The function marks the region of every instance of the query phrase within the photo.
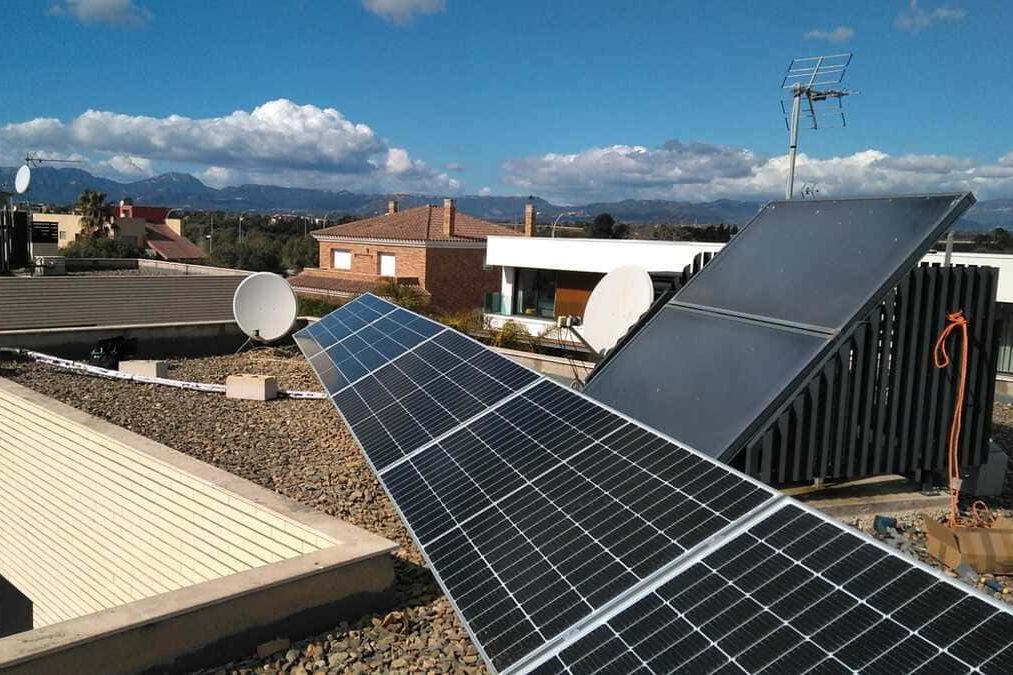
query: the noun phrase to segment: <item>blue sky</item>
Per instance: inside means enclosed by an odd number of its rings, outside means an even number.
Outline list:
[[[255,182],[338,189],[466,194],[537,194],[562,202],[633,197],[685,199],[774,196],[781,188],[786,134],[778,103],[780,78],[791,57],[851,50],[856,54],[845,83],[861,93],[846,100],[849,128],[802,132],[800,178],[832,194],[971,188],[984,197],[1013,196],[1013,51],[1009,46],[1013,4],[996,0],[836,2],[677,2],[673,0],[245,0],[9,0],[6,23],[27,47],[7,52],[0,125],[0,159],[10,165],[27,150],[86,159],[88,170],[121,179],[183,169],[214,185]]]

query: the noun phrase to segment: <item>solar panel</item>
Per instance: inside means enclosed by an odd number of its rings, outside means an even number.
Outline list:
[[[534,670],[540,673],[631,672],[866,672],[893,673],[1013,672],[1013,615],[1006,606],[972,592],[954,581],[816,513],[787,502],[691,565],[685,566],[580,635],[568,641]]]
[[[607,672],[659,672],[680,657],[692,669],[740,668],[763,660],[784,641],[783,625],[765,633],[732,631],[713,640],[692,621],[728,619],[755,607],[737,604],[747,597],[762,610],[742,615],[752,627],[786,610],[788,596],[802,609],[817,588],[791,570],[811,571],[814,578],[831,579],[817,564],[850,560],[879,568],[866,549],[883,556],[882,549],[855,534],[854,552],[834,527],[785,517],[784,497],[689,448],[580,394],[536,375],[455,332],[443,329],[331,395],[428,563],[490,667],[498,672],[592,672],[594,665]],[[847,591],[863,602],[880,588],[858,587]],[[913,642],[895,652],[913,660],[919,644]],[[944,607],[935,628],[953,627]],[[740,650],[722,660],[722,640]],[[382,442],[368,435],[379,429],[388,435]],[[967,658],[939,650],[936,658]],[[770,594],[775,588],[785,592],[775,600]],[[649,615],[659,626],[638,620]],[[751,572],[737,572],[755,561]],[[311,338],[319,352],[327,347]],[[463,407],[462,394],[474,401]]]
[[[634,416],[716,458],[731,461],[757,427],[790,396],[795,385],[817,366],[839,337],[888,292],[903,275],[974,200],[969,193],[911,197],[777,202],[769,204],[717,255],[673,299],[592,373],[585,390],[590,396]]]

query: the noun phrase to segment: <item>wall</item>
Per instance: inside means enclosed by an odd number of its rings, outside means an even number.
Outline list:
[[[456,311],[483,308],[485,292],[499,292],[501,283],[501,270],[498,266],[485,269],[485,249],[460,249],[437,247],[432,247],[427,250],[425,287],[431,294],[433,308],[442,311]]]
[[[687,265],[691,264],[694,256],[699,252],[721,250],[722,244],[696,242],[675,242],[644,240],[613,240],[569,238],[522,237],[489,236],[487,261],[491,265],[606,273],[622,265],[636,265],[650,271],[668,271],[679,272]]]
[[[378,253],[393,253],[396,258],[396,272],[398,277],[417,277],[421,285],[425,286],[426,266],[426,249],[420,245],[379,243],[373,244],[350,243],[322,241],[319,245],[319,265],[321,269],[332,270],[332,249],[347,250],[352,251],[352,268],[348,270],[333,270],[333,272],[377,277],[379,273]]]
[[[233,320],[232,301],[235,290],[244,277],[239,275],[221,276],[53,277],[22,277],[0,278],[0,331],[78,326],[124,325]]]
[[[67,245],[75,240],[76,235],[80,233],[80,222],[81,216],[72,214],[32,213],[32,217],[33,221],[46,222],[57,222],[59,231],[58,238],[58,246],[62,247]]]

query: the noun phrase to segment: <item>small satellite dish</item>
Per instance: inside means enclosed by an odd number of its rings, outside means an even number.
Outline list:
[[[650,276],[644,269],[631,265],[618,267],[602,278],[592,291],[586,307],[582,323],[577,329],[582,339],[600,354],[615,346],[618,341],[651,305],[653,301],[653,286]]]
[[[267,272],[259,272],[249,276],[240,283],[235,292],[233,300],[233,310],[236,321],[243,332],[254,339],[266,342],[275,341],[287,335],[294,325],[297,313],[297,304],[295,294],[287,281],[278,275]]]
[[[15,180],[15,188],[18,194],[23,194],[28,190],[31,180],[31,170],[29,166],[25,165],[20,167],[16,173]]]

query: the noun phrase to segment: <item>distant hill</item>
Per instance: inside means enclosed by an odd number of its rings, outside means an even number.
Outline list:
[[[137,181],[123,183],[94,175],[81,169],[42,166],[33,170],[31,197],[33,202],[71,204],[87,188],[104,192],[110,201],[133,197],[136,203],[193,209],[215,209],[229,211],[255,210],[263,212],[368,216],[385,210],[389,195],[250,184],[216,189],[208,186],[189,174],[176,172],[163,174]],[[608,212],[621,221],[633,224],[666,223],[689,224],[745,224],[761,206],[760,201],[719,200],[701,203],[678,201],[629,199],[616,202],[599,202],[578,206],[561,206],[533,196],[542,223],[562,214],[577,213],[563,217],[565,221],[588,219],[599,213]],[[461,211],[488,220],[518,222],[522,217],[527,196],[457,196],[457,206]],[[983,231],[1002,226],[1013,229],[1013,198],[980,201],[958,225],[958,230]],[[442,195],[398,195],[402,209],[442,201]],[[12,185],[16,167],[0,168],[0,183]]]

